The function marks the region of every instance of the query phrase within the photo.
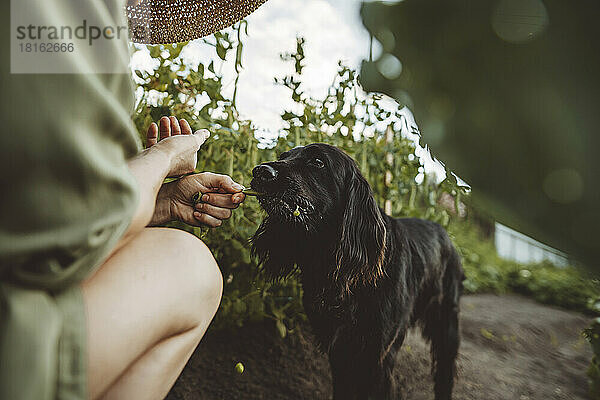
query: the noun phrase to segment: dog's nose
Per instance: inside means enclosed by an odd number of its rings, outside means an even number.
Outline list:
[[[252,173],[254,178],[265,181],[271,181],[275,180],[277,176],[277,172],[272,166],[265,164],[261,164],[253,169]]]

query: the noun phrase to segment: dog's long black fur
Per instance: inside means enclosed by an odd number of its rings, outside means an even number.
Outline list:
[[[320,346],[328,354],[332,372],[334,399],[344,400],[383,399],[399,399],[400,395],[394,376],[395,361],[408,329],[415,325],[421,326],[424,337],[431,342],[432,368],[436,400],[451,399],[459,339],[458,315],[463,276],[460,259],[445,230],[437,224],[421,219],[393,219],[377,207],[370,187],[351,158],[339,149],[325,144],[316,143],[287,151],[276,161],[262,164],[253,170],[252,188],[262,193],[259,200],[267,215],[252,240],[254,254],[258,257],[265,272],[275,280],[299,272],[303,286],[305,310]]]

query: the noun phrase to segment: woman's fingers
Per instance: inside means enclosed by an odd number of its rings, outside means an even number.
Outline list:
[[[158,127],[156,123],[152,123],[148,129],[147,134],[147,148],[149,148],[156,144],[158,140]]]
[[[197,131],[192,135],[191,136],[196,138],[197,140],[198,146],[196,150],[197,152],[204,142],[210,137],[210,133],[208,130],[202,129]]]
[[[219,219],[207,214],[196,211],[193,214],[195,219],[200,223],[207,226],[212,227],[217,227],[221,225],[222,221]]]
[[[245,194],[241,193],[236,193],[231,196],[231,198],[233,203],[237,205],[242,203],[245,199]]]
[[[200,202],[196,204],[199,205],[203,203],[222,208],[233,209],[237,208],[242,201],[234,201],[231,194],[206,193],[202,197]]]
[[[182,134],[187,135],[192,134],[192,130],[189,124],[186,119],[182,119],[178,122],[180,123],[181,131]]]
[[[181,134],[181,130],[179,122],[176,117],[172,116],[170,118],[169,116],[171,130],[171,134],[174,135],[179,135]]]
[[[162,140],[167,138],[171,136],[171,129],[170,125],[171,125],[170,119],[167,117],[162,117],[159,122],[160,140]]]
[[[195,210],[202,213],[207,214],[215,218],[223,220],[231,217],[232,213],[231,209],[225,208],[217,207],[207,203],[199,203],[195,205]]]
[[[185,119],[177,120],[177,118],[173,116],[168,117],[164,116],[160,119],[158,127],[154,122],[149,128],[147,138],[148,147],[150,147],[158,142],[158,132],[160,132],[160,141],[169,137],[182,134],[187,135],[191,134],[192,132],[190,125]]]
[[[207,187],[211,188],[216,191],[228,193],[237,193],[242,191],[244,187],[232,180],[232,178],[227,175],[216,174],[210,172],[206,172],[201,174],[202,184]]]

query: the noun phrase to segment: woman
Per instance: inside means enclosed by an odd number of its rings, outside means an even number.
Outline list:
[[[241,186],[225,176],[208,173],[194,174],[164,185],[164,178],[180,176],[195,170],[197,152],[208,136],[206,131],[193,132],[186,121],[166,116],[147,130],[147,149],[139,153],[139,138],[130,117],[135,102],[129,74],[119,73],[90,73],[90,68],[108,60],[115,70],[127,71],[129,53],[125,38],[108,40],[100,53],[91,44],[83,60],[78,52],[62,57],[64,74],[12,74],[6,53],[0,66],[3,118],[0,160],[0,399],[157,399],[164,398],[206,330],[219,305],[222,287],[221,274],[209,250],[198,238],[178,230],[152,227],[174,219],[190,224],[218,227],[244,199]],[[149,43],[179,42],[203,36],[236,22],[265,1],[147,0],[128,6],[129,25],[135,41]],[[37,3],[29,10],[47,26],[75,26],[83,20],[103,26],[123,26],[123,0],[30,0]],[[204,193],[201,203],[195,206],[189,198],[198,191]],[[9,2],[2,2],[3,16],[10,16]],[[10,49],[6,33],[3,51]]]
[[[172,229],[146,227],[176,220],[193,225],[219,226],[244,199],[241,186],[227,176],[207,173],[193,175],[162,185],[164,177],[181,175],[194,171],[197,152],[208,137],[208,131],[202,130],[192,134],[190,126],[185,120],[163,117],[160,121],[160,141],[156,144],[159,128],[153,123],[148,131],[147,141],[148,149],[128,162],[128,167],[138,184],[139,200],[128,229],[97,272],[83,282],[81,286],[87,312],[88,374],[88,389],[91,398],[135,399],[164,397],[172,385],[205,332],[217,309],[221,298],[222,280],[220,271],[208,248],[196,237],[183,231]],[[205,193],[201,202],[194,206],[190,199],[197,192]]]

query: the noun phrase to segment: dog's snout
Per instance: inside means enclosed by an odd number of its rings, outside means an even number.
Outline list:
[[[261,164],[253,169],[252,173],[254,178],[265,181],[274,181],[277,177],[277,170],[271,166],[267,164]]]

